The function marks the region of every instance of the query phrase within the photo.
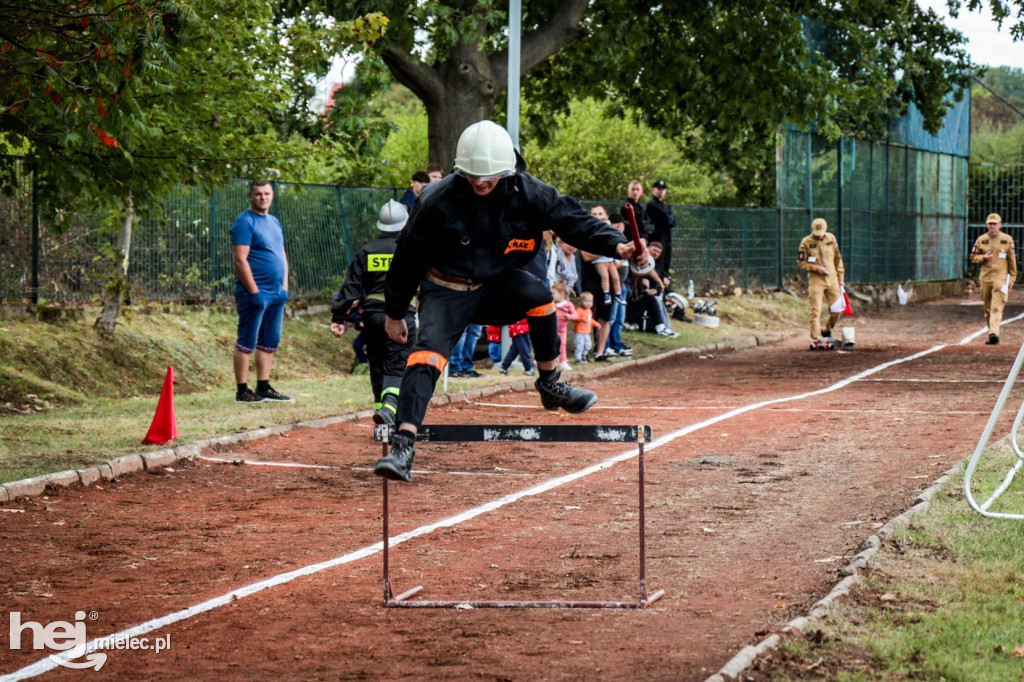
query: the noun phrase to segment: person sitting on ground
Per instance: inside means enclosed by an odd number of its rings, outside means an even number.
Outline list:
[[[524,319],[507,326],[511,342],[510,346],[501,364],[499,371],[503,375],[507,374],[509,369],[518,356],[524,368],[524,374],[532,377],[535,373],[533,366],[532,353],[529,338],[529,329],[528,320]]]
[[[578,318],[574,326],[574,356],[577,364],[585,364],[589,362],[587,357],[592,347],[592,330],[600,327],[599,323],[593,319],[593,306],[594,302],[593,295],[589,292],[583,292],[579,298],[579,307],[577,311]]]
[[[658,285],[663,294],[671,291],[671,281],[666,268],[660,268],[656,266],[651,272],[652,278]],[[652,241],[648,246],[649,255],[653,259],[660,259],[664,251],[663,245],[657,241]],[[665,262],[662,260],[656,260],[656,262]]]
[[[626,322],[635,325],[642,331],[656,333],[661,336],[672,338],[679,337],[672,327],[667,310],[661,298],[661,292],[648,277],[651,273],[641,276],[631,273],[631,281],[633,285],[630,289],[630,298],[626,310]]]
[[[555,304],[558,323],[558,332],[560,344],[559,357],[559,370],[572,370],[572,366],[567,361],[567,347],[568,325],[570,321],[579,321],[579,315],[575,307],[569,299],[567,287],[565,282],[558,282],[551,287],[553,300]]]

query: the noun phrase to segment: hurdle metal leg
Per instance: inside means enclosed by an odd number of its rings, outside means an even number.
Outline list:
[[[421,584],[393,597],[390,577],[389,554],[389,480],[383,477],[383,575],[384,607],[424,608],[502,608],[633,609],[644,608],[663,597],[666,591],[659,589],[648,597],[646,588],[645,484],[644,441],[650,439],[650,427],[636,427],[638,450],[639,552],[639,601],[596,601],[550,600],[500,601],[480,600],[408,600],[422,590]],[[515,435],[522,431],[522,427],[494,427],[480,427],[492,435],[478,440],[509,442],[513,440],[523,441]],[[446,430],[436,427],[431,431],[430,427],[423,427],[422,436],[417,440],[446,440],[441,434],[466,434],[465,430]],[[535,427],[528,440],[535,441],[541,440],[560,442],[571,442],[570,428],[560,424],[555,438],[538,438]],[[376,430],[376,437],[384,441],[383,452],[387,456],[391,430]],[[592,433],[594,429],[622,428],[585,426],[580,428]],[[501,433],[496,439],[492,433]]]

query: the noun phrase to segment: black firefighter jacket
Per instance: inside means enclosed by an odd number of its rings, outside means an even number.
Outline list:
[[[605,223],[594,218],[573,198],[563,195],[549,185],[525,173],[525,164],[519,156],[515,174],[501,180],[488,196],[478,197],[466,179],[454,174],[425,186],[400,237],[386,281],[386,313],[393,319],[400,320],[428,268],[447,276],[482,283],[515,268],[521,268],[531,261],[543,242],[543,232],[549,229],[566,242],[588,252],[609,256],[616,256],[616,246],[627,241],[624,235]]]

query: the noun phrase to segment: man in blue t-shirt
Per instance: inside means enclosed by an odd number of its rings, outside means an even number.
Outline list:
[[[268,180],[255,180],[250,183],[250,206],[237,217],[230,230],[233,257],[236,274],[235,298],[238,312],[238,334],[234,349],[234,370],[237,388],[236,401],[250,403],[266,401],[291,402],[291,398],[281,394],[270,386],[269,377],[281,336],[284,308],[288,298],[288,264],[284,248],[282,228],[277,218],[268,214],[275,193]],[[255,392],[248,387],[249,356],[255,352],[257,386]]]

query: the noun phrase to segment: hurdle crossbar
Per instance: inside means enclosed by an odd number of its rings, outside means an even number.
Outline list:
[[[389,480],[383,477],[383,578],[384,606],[414,608],[498,608],[633,609],[644,608],[664,596],[665,590],[658,590],[648,596],[646,583],[644,453],[644,444],[651,441],[651,426],[605,425],[422,425],[418,431],[417,440],[423,442],[565,442],[618,443],[635,442],[638,446],[639,550],[639,599],[634,601],[588,601],[566,600],[493,601],[483,600],[409,600],[424,589],[420,584],[395,596],[392,591],[389,559]],[[383,456],[387,456],[389,446],[395,431],[392,425],[376,425],[374,431],[375,440],[382,443]]]

